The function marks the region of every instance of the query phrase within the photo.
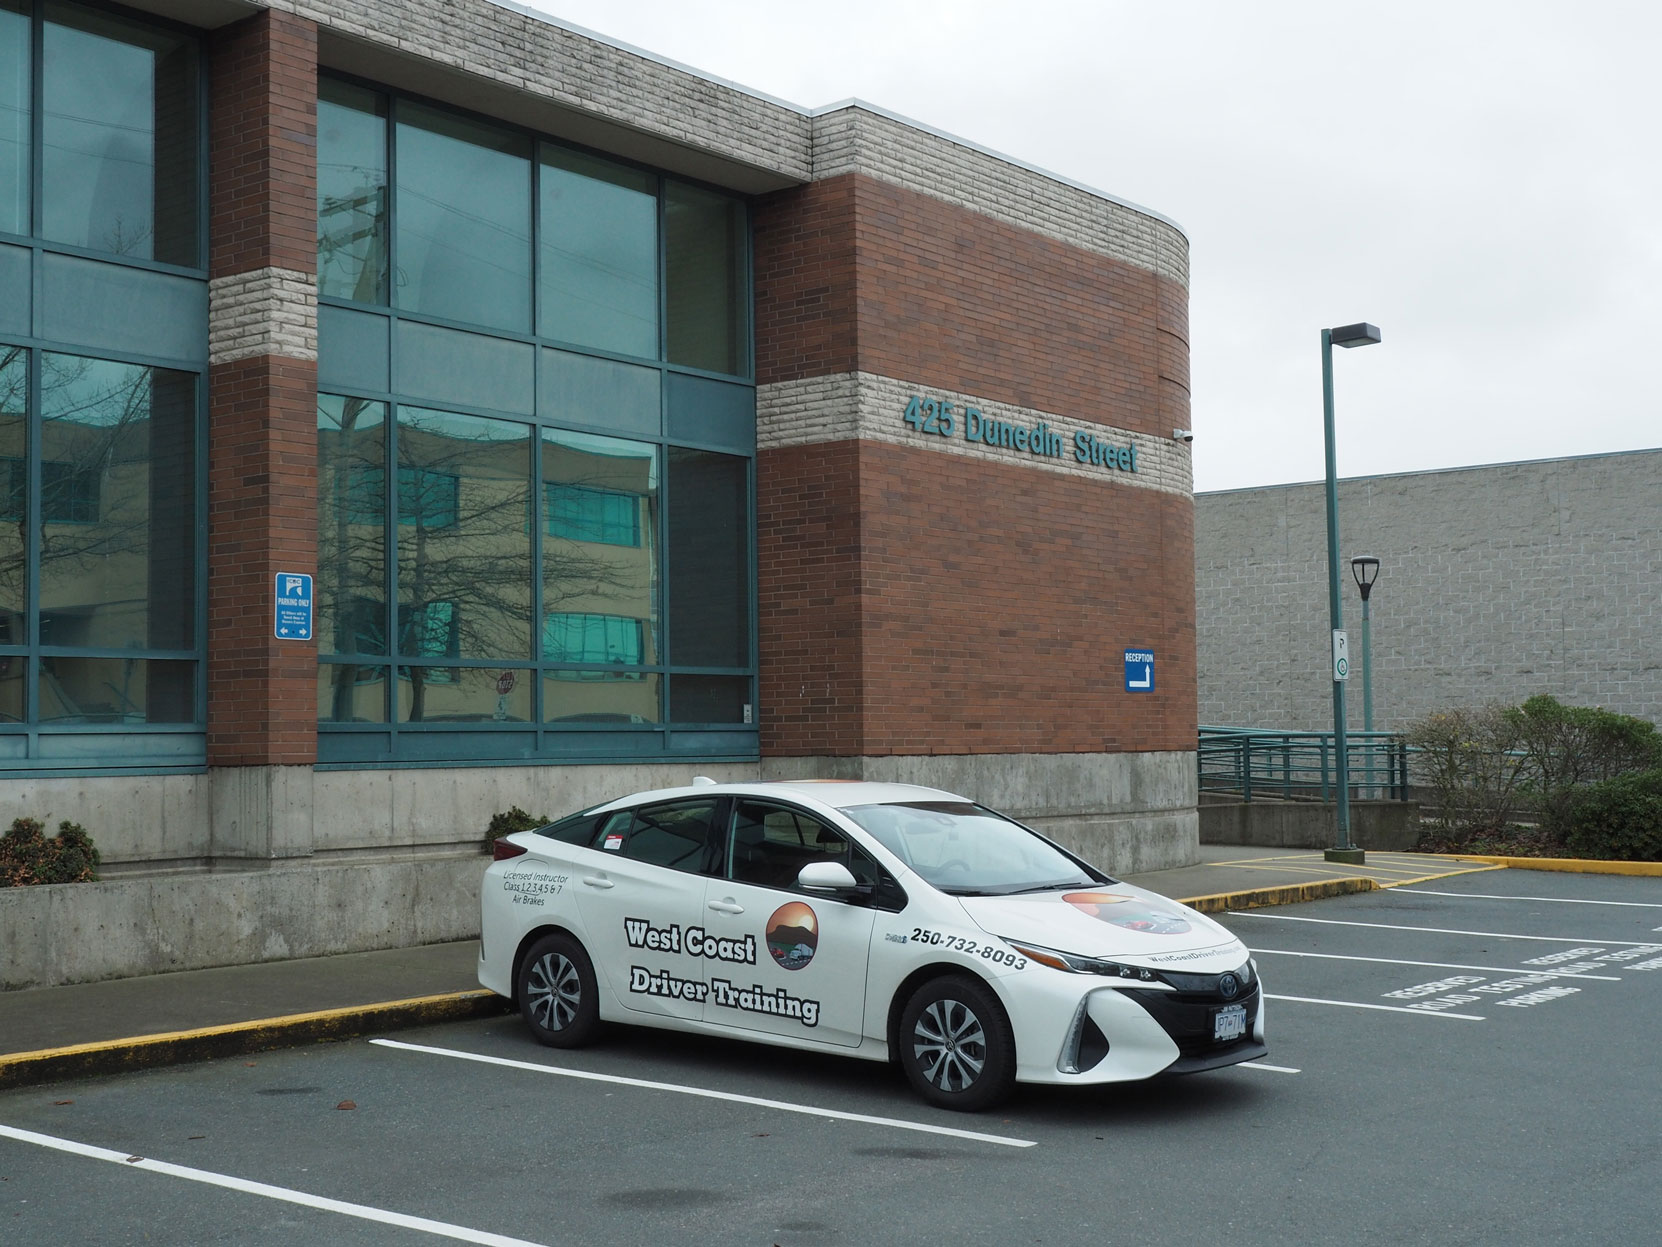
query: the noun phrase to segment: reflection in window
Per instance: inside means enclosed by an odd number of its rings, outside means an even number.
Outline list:
[[[751,680],[746,676],[675,675],[670,680],[670,717],[672,721],[684,723],[744,724],[752,722],[750,696]]]
[[[22,621],[27,599],[27,546],[24,525],[18,521],[27,515],[28,476],[26,455],[28,450],[27,353],[22,348],[0,345],[0,482],[4,487],[4,503],[8,512],[5,523],[0,523],[0,625],[12,634],[0,639],[0,644],[25,644],[28,638]]]
[[[399,409],[397,440],[401,495],[405,479],[415,482],[416,499],[399,498],[401,513],[409,502],[417,519],[397,530],[397,600],[401,610],[426,614],[434,603],[453,603],[454,647],[445,653],[466,658],[529,658],[533,617],[531,538],[526,522],[530,500],[530,430],[525,424],[405,406]]]
[[[726,374],[745,373],[747,360],[749,290],[746,268],[748,226],[744,204],[737,200],[672,181],[666,183],[664,211],[666,240],[667,324],[668,360],[675,363]]]
[[[385,655],[386,496],[385,492],[386,404],[320,393],[318,400],[318,560],[314,590],[315,632],[322,653]],[[329,721],[383,720],[384,710],[366,716],[366,702],[354,690],[360,668],[325,667],[325,673],[340,677],[321,692],[330,699],[320,704],[320,717]]]
[[[32,87],[30,21],[25,0],[0,0],[0,232],[28,234],[30,222],[30,173]]]
[[[386,681],[388,669],[384,666],[362,665],[347,663],[323,663],[319,670],[318,705],[320,722],[347,723],[383,723],[387,721],[386,696]]]
[[[545,673],[543,688],[544,720],[549,723],[576,728],[599,724],[624,726],[658,723],[661,718],[661,676],[655,673],[601,669],[579,673],[565,670],[550,670]]]
[[[42,236],[55,241],[134,258],[194,266],[200,263],[197,224],[199,121],[197,52],[193,40],[70,3],[47,3],[44,33],[42,183]]]
[[[386,303],[387,241],[386,105],[383,97],[364,88],[325,78],[319,80],[317,201],[318,205],[318,286],[321,294],[368,303]]]
[[[481,723],[525,723],[531,720],[534,683],[527,672],[493,667],[445,668],[406,666],[398,668],[398,722],[416,723],[476,724]]]
[[[635,494],[551,482],[544,485],[549,535],[598,544],[638,547],[640,543],[641,497]]]
[[[587,155],[547,146],[542,153],[539,198],[539,275],[541,302],[540,333],[546,337],[621,354],[658,357],[658,256],[656,180],[653,175]]]
[[[543,637],[543,657],[549,661],[596,664],[639,665],[645,659],[642,620],[622,616],[574,613],[554,613],[545,617]],[[607,676],[605,672],[575,671],[553,672],[556,678],[579,679],[599,679]]]
[[[196,664],[192,662],[57,655],[41,657],[38,690],[41,724],[94,724],[191,723],[195,716],[194,684]]]
[[[42,643],[49,645],[181,649],[193,646],[196,561],[195,484],[196,379],[190,374],[65,355],[41,355],[41,426],[42,491],[39,588]]]
[[[460,485],[459,478],[453,473],[401,466],[398,471],[398,524],[432,528],[451,528],[457,524]],[[378,524],[384,517],[386,490],[385,469],[379,466],[355,466],[348,487],[348,502],[352,524]]]
[[[452,320],[519,331],[531,329],[531,170],[528,139],[471,120],[413,103],[400,105],[397,129],[397,303],[402,308]]]

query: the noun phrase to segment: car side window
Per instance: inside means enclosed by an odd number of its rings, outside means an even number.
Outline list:
[[[641,807],[633,811],[619,811],[601,822],[592,847],[637,861],[695,873],[717,873],[721,840],[716,819],[722,802],[716,799],[701,799]]]
[[[847,865],[857,882],[872,886],[881,908],[902,908],[906,895],[877,862],[840,831],[800,810],[741,799],[735,802],[728,874],[734,881],[797,891],[796,880],[803,866],[813,862],[832,861]]]

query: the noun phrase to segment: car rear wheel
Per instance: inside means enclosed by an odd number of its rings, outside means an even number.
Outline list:
[[[921,1097],[936,1106],[961,1111],[978,1111],[989,1107],[1007,1095],[1015,1081],[1015,1046],[1009,1021],[994,993],[982,983],[969,977],[951,976],[932,980],[916,989],[901,1013],[899,1029],[899,1060],[911,1084]]]
[[[565,1048],[579,1047],[591,1041],[599,1025],[596,982],[592,964],[581,944],[566,935],[551,934],[535,942],[521,965],[517,987],[521,1012],[534,1037],[544,1045]]]

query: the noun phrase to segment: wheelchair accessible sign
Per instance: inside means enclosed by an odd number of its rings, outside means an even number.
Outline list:
[[[313,624],[313,577],[307,574],[281,573],[275,575],[274,634],[277,639],[307,641],[312,640]]]

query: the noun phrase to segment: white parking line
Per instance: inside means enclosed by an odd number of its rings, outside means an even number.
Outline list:
[[[1554,937],[1456,929],[1428,928],[1411,925],[1320,919],[1278,914],[1270,914],[1259,911],[1227,911],[1231,917],[1260,918],[1287,921],[1428,933],[1450,934],[1483,938],[1523,940],[1577,944],[1623,945],[1648,947],[1654,942],[1604,939],[1594,939],[1590,937]]]
[[[1612,982],[1623,982],[1622,976],[1608,976],[1520,967],[1495,967],[1454,963],[1435,963],[1422,961],[1258,948],[1248,948],[1255,955],[1275,955],[1306,958],[1326,959],[1421,967],[1475,970],[1512,975],[1521,973],[1540,974],[1551,974],[1557,977]]]
[[[175,1177],[365,1220],[401,1227],[488,1247],[542,1247],[532,1241],[327,1198],[285,1188],[137,1156],[0,1124],[0,1137],[139,1170]]]
[[[571,1078],[681,1094],[769,1108],[812,1116],[877,1125],[1011,1147],[1024,1148],[1037,1146],[1033,1141],[896,1119],[859,1114],[703,1088],[584,1071],[386,1039],[371,1039],[370,1043],[379,1046]]]
[[[1442,1012],[1433,1012],[1397,1006],[1385,1006],[1361,1002],[1343,1001],[1280,995],[1271,995],[1266,993],[1264,998],[1270,1000],[1354,1008],[1369,1010],[1398,1012],[1420,1017],[1478,1021],[1486,1020],[1484,1016]]]
[[[1418,894],[1465,899],[1529,901],[1551,903],[1571,903],[1623,907],[1641,907],[1662,909],[1662,903],[1630,902],[1548,897],[1460,893],[1408,887],[1397,887],[1394,891],[1399,893]]]
[[[1301,1069],[1270,1064],[1263,1062],[1252,1061],[1239,1063],[1236,1068],[1263,1070],[1261,1071],[1289,1074],[1295,1074],[1302,1073]]]

